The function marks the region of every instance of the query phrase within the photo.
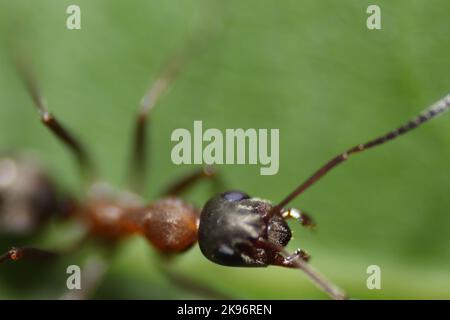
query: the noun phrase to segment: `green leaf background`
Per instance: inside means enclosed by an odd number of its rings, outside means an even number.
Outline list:
[[[202,120],[206,128],[280,128],[280,170],[276,176],[260,176],[258,166],[223,165],[218,168],[230,189],[240,189],[257,196],[278,201],[327,160],[342,150],[386,132],[409,119],[450,90],[450,39],[449,2],[444,0],[340,0],[303,1],[232,0],[219,3],[211,19],[223,26],[204,54],[195,58],[152,114],[151,172],[147,180],[145,198],[151,201],[168,182],[194,168],[172,165],[170,134],[176,128],[192,128],[193,120]],[[76,0],[82,11],[82,30],[66,30],[66,8],[74,1],[30,0],[0,0],[0,149],[32,149],[65,189],[81,196],[84,190],[71,155],[40,125],[30,99],[20,83],[9,56],[11,43],[20,42],[28,48],[51,110],[88,145],[106,181],[124,187],[133,120],[140,99],[167,55],[194,33],[211,1]],[[288,246],[290,250],[301,247],[311,252],[313,265],[355,298],[367,299],[450,298],[450,115],[445,115],[414,132],[382,147],[357,156],[334,171],[292,204],[310,211],[318,223],[317,232],[310,232],[291,222],[295,237]],[[299,271],[273,267],[257,269],[221,267],[203,258],[197,246],[175,260],[171,268],[195,281],[234,298],[319,299],[328,298]],[[120,244],[107,274],[93,298],[202,298],[170,283],[157,268],[155,252],[143,239],[131,238]],[[83,254],[68,257],[51,266],[40,263],[3,264],[0,269],[0,298],[58,298],[65,285],[65,267],[99,251],[89,247]],[[32,241],[46,246],[70,242],[71,225],[54,222]],[[366,28],[366,7],[377,3],[382,9],[382,30],[372,32]],[[382,269],[382,290],[368,290],[366,268],[374,263]],[[200,208],[213,193],[209,185],[203,183],[185,197]],[[15,244],[2,239],[2,251]]]

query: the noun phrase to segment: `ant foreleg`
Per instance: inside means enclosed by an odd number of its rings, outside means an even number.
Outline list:
[[[166,190],[163,194],[165,196],[177,196],[182,193],[193,187],[196,183],[205,178],[208,179],[213,179],[217,182],[217,177],[216,172],[214,168],[210,166],[206,166],[201,169],[194,172],[182,178],[171,185]]]
[[[31,247],[13,247],[4,254],[0,256],[0,263],[8,261],[16,261],[26,259],[50,259],[59,256],[59,253],[52,251]]]

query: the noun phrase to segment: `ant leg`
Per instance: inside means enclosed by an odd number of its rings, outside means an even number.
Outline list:
[[[176,181],[171,185],[166,190],[163,194],[165,196],[177,196],[182,193],[186,191],[193,186],[202,179],[206,178],[207,179],[214,179],[214,181],[217,181],[217,177],[216,172],[213,167],[209,166],[205,166],[205,167],[190,174]]]
[[[84,235],[77,241],[67,249],[63,251],[50,250],[42,249],[34,247],[12,247],[5,253],[0,256],[0,264],[7,261],[16,261],[26,259],[47,259],[56,258],[64,254],[68,254],[77,251],[85,244],[88,239],[88,235]]]
[[[137,115],[134,133],[129,172],[130,185],[135,188],[135,191],[141,191],[144,187],[146,166],[148,166],[147,161],[146,134],[149,115],[160,99],[170,88],[180,74],[188,65],[193,60],[203,53],[212,37],[218,31],[209,24],[213,21],[207,16],[200,27],[186,42],[186,43],[177,50],[167,59],[155,81],[146,92],[141,100]]]
[[[310,215],[299,209],[294,208],[290,208],[290,209],[283,210],[281,213],[282,217],[286,219],[292,218],[298,220],[301,224],[302,225],[308,228],[312,229],[316,226],[314,222],[314,221]]]
[[[146,148],[148,119],[151,112],[159,100],[168,90],[177,77],[181,70],[187,63],[187,49],[185,49],[175,53],[169,58],[154,82],[141,100],[137,116],[135,125],[129,173],[130,185],[138,192],[142,191],[144,185],[147,163],[147,146]]]
[[[16,261],[26,259],[46,259],[58,257],[59,253],[47,250],[31,247],[13,247],[4,254],[0,256],[0,264],[7,261]]]
[[[92,178],[93,168],[91,160],[82,144],[48,111],[46,102],[36,82],[30,66],[22,60],[18,60],[17,64],[17,68],[22,79],[33,101],[35,106],[39,113],[42,123],[63,143],[73,152],[79,164],[81,171],[85,177]]]

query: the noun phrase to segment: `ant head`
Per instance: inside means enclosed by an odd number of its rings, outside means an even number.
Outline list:
[[[281,215],[269,215],[273,205],[268,201],[252,197],[244,193],[236,191],[229,191],[216,196],[207,202],[201,213],[199,228],[199,245],[202,252],[209,260],[222,265],[231,266],[266,266],[274,263],[278,253],[274,248],[285,247],[291,238],[291,230]]]
[[[12,234],[28,234],[34,231],[53,214],[57,212],[60,205],[60,201],[54,185],[51,179],[44,173],[42,169],[33,162],[24,159],[19,157],[6,156],[0,157],[0,232]]]

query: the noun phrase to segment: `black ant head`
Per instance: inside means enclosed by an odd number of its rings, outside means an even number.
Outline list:
[[[33,232],[57,210],[59,205],[59,200],[54,185],[51,180],[35,163],[16,156],[2,156],[0,159],[0,233],[11,234],[28,234]]]
[[[266,266],[274,263],[277,253],[273,248],[286,246],[291,237],[291,230],[281,215],[269,215],[273,205],[268,201],[253,197],[239,191],[229,191],[216,196],[208,201],[201,212],[198,237],[199,245],[202,252],[209,260],[222,265],[247,267]]]

